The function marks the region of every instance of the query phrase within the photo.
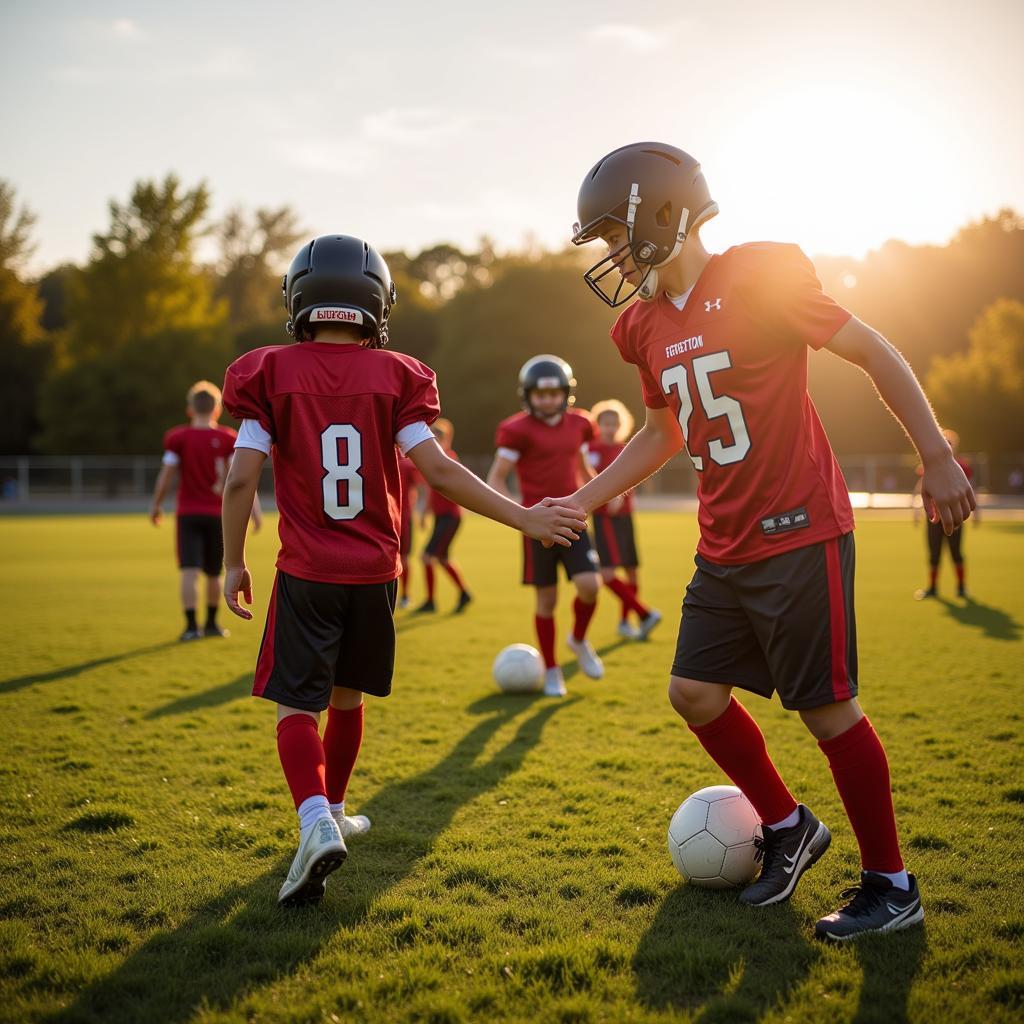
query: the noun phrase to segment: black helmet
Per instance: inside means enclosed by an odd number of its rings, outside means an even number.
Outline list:
[[[311,323],[342,323],[360,326],[370,348],[384,347],[388,343],[387,322],[392,307],[397,300],[396,290],[386,263],[377,251],[363,240],[347,235],[321,235],[299,249],[282,283],[285,304],[289,315],[287,331],[299,341],[312,340]]]
[[[534,414],[530,399],[531,392],[537,389],[559,389],[563,391],[565,398],[562,411],[574,403],[575,399],[572,393],[576,383],[571,366],[564,360],[554,355],[538,355],[527,361],[520,370],[518,381],[518,393],[525,410]]]
[[[675,257],[688,233],[718,212],[718,206],[711,198],[698,161],[680,149],[663,143],[643,142],[621,147],[602,158],[588,173],[580,189],[578,199],[578,218],[573,230],[572,242],[578,246],[597,239],[608,221],[625,225],[627,242],[588,270],[584,277],[594,292],[611,306],[618,306],[639,292],[642,299],[651,299],[657,295],[657,268]],[[616,270],[628,250],[637,268],[643,272],[640,282],[624,295],[625,279],[621,277],[615,289],[602,287],[601,281]]]

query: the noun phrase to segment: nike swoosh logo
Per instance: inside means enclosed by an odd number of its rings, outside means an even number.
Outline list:
[[[894,906],[890,903],[886,903],[887,909],[894,915],[896,915],[894,922],[901,920],[909,914],[916,910],[918,905],[916,900],[910,907],[904,908],[898,906]]]
[[[792,857],[785,855],[785,859],[789,862],[788,866],[784,866],[783,870],[788,874],[792,874],[808,841],[809,837],[809,833],[805,833],[802,839],[800,847]]]

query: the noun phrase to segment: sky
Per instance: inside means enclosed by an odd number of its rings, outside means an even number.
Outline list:
[[[88,258],[92,233],[108,226],[108,201],[127,198],[134,181],[176,172],[188,186],[204,178],[212,190],[214,216],[233,206],[293,206],[311,234],[334,231],[364,236],[379,248],[415,250],[442,240],[472,247],[483,234],[510,248],[529,238],[551,248],[566,244],[582,177],[605,151],[646,138],[675,144],[698,158],[722,213],[701,232],[710,249],[755,239],[795,240],[810,252],[860,256],[890,239],[942,243],[964,224],[1007,205],[1024,211],[1023,0],[870,0],[842,4],[808,0],[719,0],[715,3],[520,0],[500,5],[464,0],[276,3],[5,0],[0,5],[0,174],[37,215],[35,269]]]

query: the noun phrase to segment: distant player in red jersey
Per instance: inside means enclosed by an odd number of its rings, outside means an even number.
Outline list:
[[[507,480],[514,468],[518,477],[524,506],[556,493],[568,493],[592,474],[586,459],[588,445],[595,437],[592,420],[584,413],[572,408],[575,383],[570,365],[556,356],[542,355],[529,360],[519,371],[519,396],[525,410],[500,422],[496,437],[497,452],[488,477],[489,485],[508,495]],[[544,692],[550,696],[564,696],[566,692],[563,673],[555,652],[555,611],[557,603],[557,571],[560,563],[576,589],[573,628],[567,642],[583,672],[592,679],[603,678],[603,663],[585,636],[595,610],[600,583],[597,558],[586,532],[568,548],[547,548],[525,537],[522,583],[536,587],[535,629],[546,670]]]
[[[158,526],[162,517],[162,504],[171,486],[177,481],[176,536],[177,559],[181,573],[180,594],[186,621],[185,629],[179,639],[185,641],[230,635],[217,622],[216,616],[221,596],[221,574],[223,562],[223,543],[221,525],[221,492],[236,437],[235,430],[217,425],[221,410],[221,391],[215,384],[204,380],[195,383],[186,395],[188,425],[173,428],[165,434],[163,464],[155,485],[150,514],[151,521]],[[198,583],[201,573],[206,575],[207,618],[201,630],[197,621]],[[252,507],[254,529],[262,523],[258,502],[255,498]]]
[[[919,600],[937,597],[938,570],[944,543],[948,546],[957,579],[957,595],[961,598],[966,598],[965,565],[962,550],[963,527],[959,527],[947,536],[941,523],[926,516],[926,537],[929,561],[929,582],[927,588],[916,591],[914,597]],[[957,432],[946,429],[943,434],[958,464],[969,481],[973,482],[973,470],[969,463],[958,455],[960,441]],[[922,464],[917,468],[918,478],[914,496],[920,494],[924,468]],[[915,526],[918,520],[918,511],[915,503],[913,517]],[[975,508],[974,519],[976,527],[980,519],[979,512]]]
[[[408,454],[428,484],[463,505],[547,543],[569,545],[586,523],[572,510],[539,506],[527,510],[493,491],[441,450],[428,426],[439,414],[434,372],[413,357],[385,350],[388,316],[397,296],[386,263],[372,247],[355,237],[319,236],[299,250],[284,281],[289,330],[300,344],[269,346],[242,355],[226,371],[224,406],[242,422],[224,490],[223,517],[226,562],[225,599],[233,614],[251,620],[239,597],[252,604],[253,581],[244,559],[248,512],[266,456],[272,455],[281,544],[252,694],[276,702],[278,754],[300,819],[300,845],[277,899],[285,906],[322,899],[326,876],[347,857],[345,837],[365,832],[371,824],[364,816],[346,816],[344,797],[363,740],[363,693],[384,697],[390,693],[395,649],[393,613],[400,563],[401,489],[398,454]],[[322,739],[317,726],[324,709],[329,716]]]
[[[661,613],[639,602],[638,557],[633,519],[633,493],[628,491],[593,512],[592,523],[603,583],[620,599],[621,611],[618,635],[626,639],[646,639],[662,618]],[[634,429],[634,420],[627,408],[617,398],[597,402],[591,409],[591,417],[597,427],[597,438],[589,443],[588,461],[595,472],[600,474],[621,452]],[[628,618],[631,612],[638,616],[639,626],[634,628]],[[625,570],[625,580],[617,576],[616,569]]]
[[[735,686],[769,698],[777,689],[784,707],[797,711],[823,750],[860,847],[863,875],[848,904],[818,921],[816,936],[841,942],[867,932],[894,931],[924,919],[916,880],[906,872],[899,847],[885,750],[858,704],[853,594],[853,518],[847,488],[807,391],[807,348],[825,348],[863,368],[911,438],[923,460],[923,491],[930,518],[951,534],[976,507],[972,488],[952,455],[911,368],[887,341],[824,294],[811,263],[796,246],[765,243],[741,245],[712,256],[701,245],[698,226],[718,211],[696,160],[680,150],[660,143],[639,143],[611,152],[590,170],[580,189],[575,244],[602,239],[609,253],[585,274],[588,283],[610,306],[641,296],[622,313],[611,334],[623,359],[637,367],[647,412],[645,424],[610,467],[568,499],[584,510],[600,506],[645,479],[685,445],[699,475],[697,570],[686,591],[669,693],[672,704],[722,771],[747,795],[765,825],[762,874],[739,898],[757,907],[788,899],[803,872],[827,850],[831,833],[804,805],[796,802],[769,757],[759,727],[732,695]]]
[[[401,609],[407,608],[409,604],[410,567],[409,562],[413,541],[413,522],[422,480],[413,462],[407,456],[399,454],[399,466],[402,494],[402,505],[400,531],[400,547],[401,573],[399,579],[400,592],[396,606]]]
[[[472,598],[465,585],[462,571],[450,554],[450,548],[461,525],[461,507],[437,490],[430,488],[427,502],[434,519],[433,529],[423,553],[423,557],[427,594],[425,602],[417,609],[417,613],[431,613],[437,611],[434,600],[436,567],[440,566],[452,580],[460,592],[454,613],[462,613]],[[454,431],[452,423],[444,418],[438,418],[432,426],[432,431],[440,446],[447,456],[458,462],[458,457],[452,446]],[[426,513],[424,509],[421,527],[425,528]]]

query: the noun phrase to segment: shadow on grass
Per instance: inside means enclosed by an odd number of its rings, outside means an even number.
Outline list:
[[[184,695],[166,704],[152,709],[145,714],[144,718],[149,720],[196,711],[220,705],[251,694],[253,672],[247,672],[237,677],[210,689]]]
[[[71,678],[93,669],[161,651],[178,646],[178,641],[167,641],[162,643],[146,646],[56,669],[45,672],[0,680],[0,694],[10,693],[35,684],[54,682]]]
[[[802,933],[802,927],[789,903],[757,910],[739,905],[735,892],[707,890],[683,884],[667,896],[651,926],[641,938],[633,962],[638,1000],[651,1010],[692,1012],[694,1021],[754,1021],[776,1006],[806,977],[817,958],[817,951]]]
[[[984,637],[1000,640],[1015,641],[1021,638],[1021,624],[1011,615],[1001,609],[981,603],[969,598],[962,602],[955,602],[940,596],[939,601],[949,616],[962,625],[977,628],[983,631]]]
[[[332,875],[326,899],[317,907],[287,912],[276,908],[276,892],[289,863],[283,859],[266,874],[246,885],[227,885],[216,897],[196,908],[173,930],[153,935],[110,974],[82,990],[70,1007],[51,1017],[50,1021],[157,1022],[172,1024],[190,1019],[197,1013],[224,1010],[249,993],[288,976],[315,957],[338,929],[364,923],[374,903],[413,872],[459,809],[494,788],[520,767],[527,754],[538,744],[547,721],[569,702],[514,701],[497,697],[475,702],[472,713],[488,715],[473,725],[444,758],[428,770],[384,788],[358,810],[375,822],[372,832],[352,844],[352,859],[358,858],[358,870]],[[478,761],[485,747],[499,729],[527,710],[531,712],[508,742],[485,762]]]
[[[925,954],[927,946],[926,927],[915,927],[890,935],[866,937],[858,941],[853,951],[861,966],[863,977],[858,1005],[852,1024],[905,1024],[908,1020],[908,1001],[911,988]]]

